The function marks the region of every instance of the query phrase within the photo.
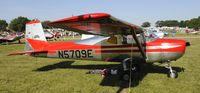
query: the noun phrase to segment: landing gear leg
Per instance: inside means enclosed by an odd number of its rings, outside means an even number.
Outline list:
[[[124,81],[129,81],[131,77],[132,79],[134,75],[135,77],[135,73],[138,73],[139,71],[139,65],[135,64],[137,63],[133,63],[132,62],[132,66],[129,65],[131,65],[130,62],[131,62],[130,59],[131,58],[126,58],[128,59],[124,59],[122,63],[123,69],[121,76],[121,79]]]
[[[167,63],[166,69],[167,67],[169,70],[167,74],[168,77],[173,78],[177,78],[178,77],[178,73],[174,70],[172,68],[170,64],[171,63]]]

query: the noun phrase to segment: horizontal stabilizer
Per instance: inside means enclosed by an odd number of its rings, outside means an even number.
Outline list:
[[[8,56],[17,55],[22,55],[26,54],[30,55],[40,53],[48,53],[48,51],[28,51],[26,52],[18,52],[9,54]]]

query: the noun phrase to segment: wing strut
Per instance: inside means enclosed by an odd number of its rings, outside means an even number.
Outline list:
[[[136,35],[136,31],[135,33],[134,29],[131,29],[131,31],[132,35],[135,40],[138,47],[144,59],[146,59],[146,56],[143,48],[142,47],[142,46],[138,39]]]
[[[131,32],[134,39],[135,40],[138,47],[144,59],[146,59],[146,56],[143,48],[142,47],[142,46],[138,39],[136,35],[136,31],[135,33],[134,29],[131,29]],[[133,56],[133,54],[132,56],[133,52],[131,48],[131,55],[130,60],[131,58],[130,63],[129,72],[130,70],[129,74],[130,78],[129,79],[129,86],[128,90],[129,92],[128,93],[132,92],[131,91],[130,87],[131,89],[132,76],[132,68],[131,70],[133,63],[133,58],[132,60]],[[133,47],[133,42],[132,45],[131,47]]]
[[[131,29],[131,32],[133,37],[136,42],[136,44],[137,44],[140,51],[144,59],[146,59],[146,56],[143,48],[142,47],[141,43],[139,43],[139,41],[136,35],[136,31],[135,33],[134,29]],[[133,58],[132,52],[133,52],[131,48],[131,55],[130,60],[131,58],[130,63],[130,67],[129,71],[130,69],[129,77],[130,75],[129,82],[129,87],[128,91],[130,91],[128,93],[132,92],[131,91],[130,87],[131,89],[132,76],[132,68],[131,70],[133,63],[132,57]],[[133,47],[133,42],[132,45]]]

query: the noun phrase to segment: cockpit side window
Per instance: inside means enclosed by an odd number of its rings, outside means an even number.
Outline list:
[[[136,43],[135,39],[133,38],[133,36],[130,34],[130,35],[126,35],[126,36],[124,36],[125,39],[124,40],[126,40],[126,42],[128,44]],[[137,34],[137,38],[138,38],[139,42],[144,43],[145,42],[145,37],[143,36],[143,34]],[[124,42],[125,42],[125,41]]]

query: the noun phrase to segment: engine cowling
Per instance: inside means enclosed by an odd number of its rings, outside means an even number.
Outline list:
[[[183,56],[184,52],[185,54],[186,42],[184,40],[172,39],[158,39],[147,43],[146,46],[146,50],[147,60],[145,61],[150,62],[164,62],[176,60]]]

